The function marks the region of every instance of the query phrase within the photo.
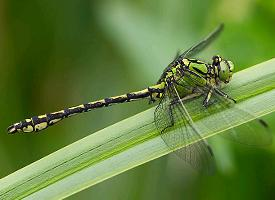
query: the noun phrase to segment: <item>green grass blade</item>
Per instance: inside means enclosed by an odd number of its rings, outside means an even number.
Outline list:
[[[156,131],[153,121],[154,108],[145,111],[106,128],[90,135],[35,162],[5,177],[0,180],[0,199],[12,199],[25,197],[31,199],[36,199],[63,198],[96,184],[132,168],[169,153],[171,152],[166,146]],[[232,81],[224,91],[229,93],[238,100],[238,107],[242,109],[247,110],[255,116],[259,117],[275,111],[275,59],[273,59],[249,68],[240,72],[236,73]],[[203,116],[195,117],[194,120],[198,128],[203,128],[206,123],[213,129],[204,131],[203,137],[207,138],[229,128],[230,125],[223,123],[216,123],[212,119],[217,119],[223,112],[215,112],[208,116]],[[253,119],[242,118],[239,114],[237,117],[232,117],[232,124],[238,125]],[[230,109],[225,112],[234,112]]]

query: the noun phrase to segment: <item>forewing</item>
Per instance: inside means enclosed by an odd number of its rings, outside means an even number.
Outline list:
[[[171,67],[176,65],[176,62],[180,61],[184,58],[189,58],[193,56],[194,56],[200,52],[213,42],[219,35],[222,31],[224,26],[225,25],[221,24],[212,32],[204,39],[181,54],[179,52],[181,51],[178,51],[176,56],[172,62],[164,69],[164,72],[171,68]]]
[[[220,134],[221,135],[236,142],[252,146],[265,146],[271,144],[272,140],[272,134],[267,124],[261,119],[259,119],[249,112],[249,110],[245,110],[237,104],[233,103],[229,100],[221,97],[217,94],[213,96],[213,100],[217,99],[217,103],[214,102],[211,106],[221,110],[225,111],[230,108],[232,112],[222,112],[222,117],[218,120],[224,123],[229,124],[232,128]],[[233,118],[241,118],[249,122],[236,126],[236,122]],[[252,122],[251,119],[255,119]]]
[[[204,39],[198,43],[187,50],[182,54],[178,57],[181,59],[186,58],[184,57],[189,57],[193,56],[197,54],[203,50],[210,44],[219,36],[222,31],[224,27],[224,24],[221,24],[212,32]]]
[[[156,126],[160,133],[163,140],[168,147],[175,152],[176,155],[187,162],[193,167],[201,172],[208,174],[213,174],[215,167],[214,157],[210,147],[207,143],[201,136],[199,132],[189,115],[181,100],[178,96],[173,84],[167,87],[161,100],[158,106],[155,111],[155,120]],[[181,146],[185,146],[184,148],[178,149]]]
[[[203,97],[201,99],[201,105],[192,106],[187,109],[193,110],[193,112],[202,113],[204,112],[205,115],[210,115],[213,120],[212,124],[205,124],[203,130],[210,133],[216,131],[223,131],[225,127],[232,127],[220,135],[239,143],[248,145],[253,146],[265,146],[272,143],[272,134],[268,126],[263,120],[259,119],[247,110],[242,108],[231,100],[223,97],[218,94],[214,91],[211,98],[210,105],[206,108],[202,106],[203,100],[207,92],[210,88],[207,86],[201,86],[196,88],[194,92],[203,94]],[[187,69],[184,75],[187,79],[187,80],[194,85],[200,85],[197,78],[196,80]],[[238,121],[234,120],[240,118],[241,118],[248,122],[241,125]],[[215,110],[215,112],[222,112],[222,115],[218,115],[218,117],[215,115],[211,115],[212,111],[210,110]],[[216,123],[221,123],[220,129],[214,124]],[[217,130],[212,130],[214,126]],[[250,121],[254,118],[255,120]]]
[[[272,134],[267,124],[263,120],[259,119],[249,112],[249,110],[245,110],[231,100],[223,97],[218,94],[214,91],[210,100],[210,104],[207,108],[198,105],[191,108],[193,113],[204,113],[204,115],[211,115],[212,120],[215,123],[221,123],[220,129],[213,130],[213,124],[205,124],[204,129],[210,134],[214,131],[222,131],[224,127],[231,127],[230,129],[220,134],[225,137],[239,143],[248,145],[253,146],[264,146],[272,143]],[[197,87],[197,92],[204,94],[210,88],[206,87]],[[241,118],[248,122],[240,125],[235,119],[239,119]],[[214,112],[211,111],[218,112],[222,112],[220,116],[212,115],[210,114]],[[197,80],[188,75],[187,72],[186,76],[195,83]],[[204,97],[203,97],[201,101],[202,102]]]

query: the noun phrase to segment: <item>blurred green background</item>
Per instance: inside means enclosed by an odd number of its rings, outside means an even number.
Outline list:
[[[271,58],[275,55],[274,39],[275,35],[275,0],[220,0],[191,1],[175,0],[153,0],[149,1],[141,0],[132,1],[120,0],[115,1],[85,0],[74,1],[70,0],[51,1],[45,0],[28,0],[24,1],[0,0],[0,134],[0,178],[5,176],[83,137],[141,111],[149,107],[148,101],[138,102],[101,109],[68,120],[39,134],[13,135],[6,134],[6,127],[12,123],[30,116],[45,113],[97,99],[143,88],[155,83],[164,68],[174,57],[177,51],[186,49],[204,37],[220,23],[225,22],[225,30],[217,42],[199,56],[205,60],[210,60],[211,56],[217,53],[234,61],[237,69],[240,70]],[[70,197],[69,199],[240,199],[275,199],[275,145],[264,148],[252,148],[225,140],[219,136],[210,139],[215,153],[218,167],[217,173],[213,176],[207,177],[200,176],[190,168],[184,167],[181,162],[173,156],[166,156],[126,172]],[[264,118],[275,131],[275,113]]]

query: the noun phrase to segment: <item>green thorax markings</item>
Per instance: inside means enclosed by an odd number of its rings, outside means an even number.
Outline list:
[[[181,60],[174,63],[173,64],[173,65],[167,68],[166,68],[158,82],[158,83],[163,82],[165,82],[170,77],[175,76],[178,78],[182,78],[183,75],[184,77],[184,73],[192,74],[198,77],[199,78],[207,79],[212,78],[214,78],[213,70],[212,69],[212,65],[206,63],[198,60],[196,59],[191,59],[185,58]]]
[[[180,91],[179,92],[181,97],[184,97],[192,93],[195,88],[197,87],[201,87],[214,84],[218,84],[216,80],[217,75],[215,73],[214,67],[210,64],[200,61],[196,59],[191,59],[185,58],[181,60],[176,62],[171,66],[166,69],[157,83],[164,82],[167,84],[167,82],[173,81],[177,83],[177,84],[181,86],[176,88]]]

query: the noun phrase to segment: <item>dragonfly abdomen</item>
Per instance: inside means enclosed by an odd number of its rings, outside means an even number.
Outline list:
[[[85,112],[87,112],[97,108],[106,107],[115,104],[133,101],[145,98],[151,98],[158,97],[163,91],[164,87],[164,83],[159,84],[140,91],[128,93],[123,95],[118,96],[110,97],[100,100],[79,105],[55,112],[47,114],[36,116],[30,118],[14,124],[8,127],[8,133],[27,132],[37,132],[55,124],[63,119]]]

